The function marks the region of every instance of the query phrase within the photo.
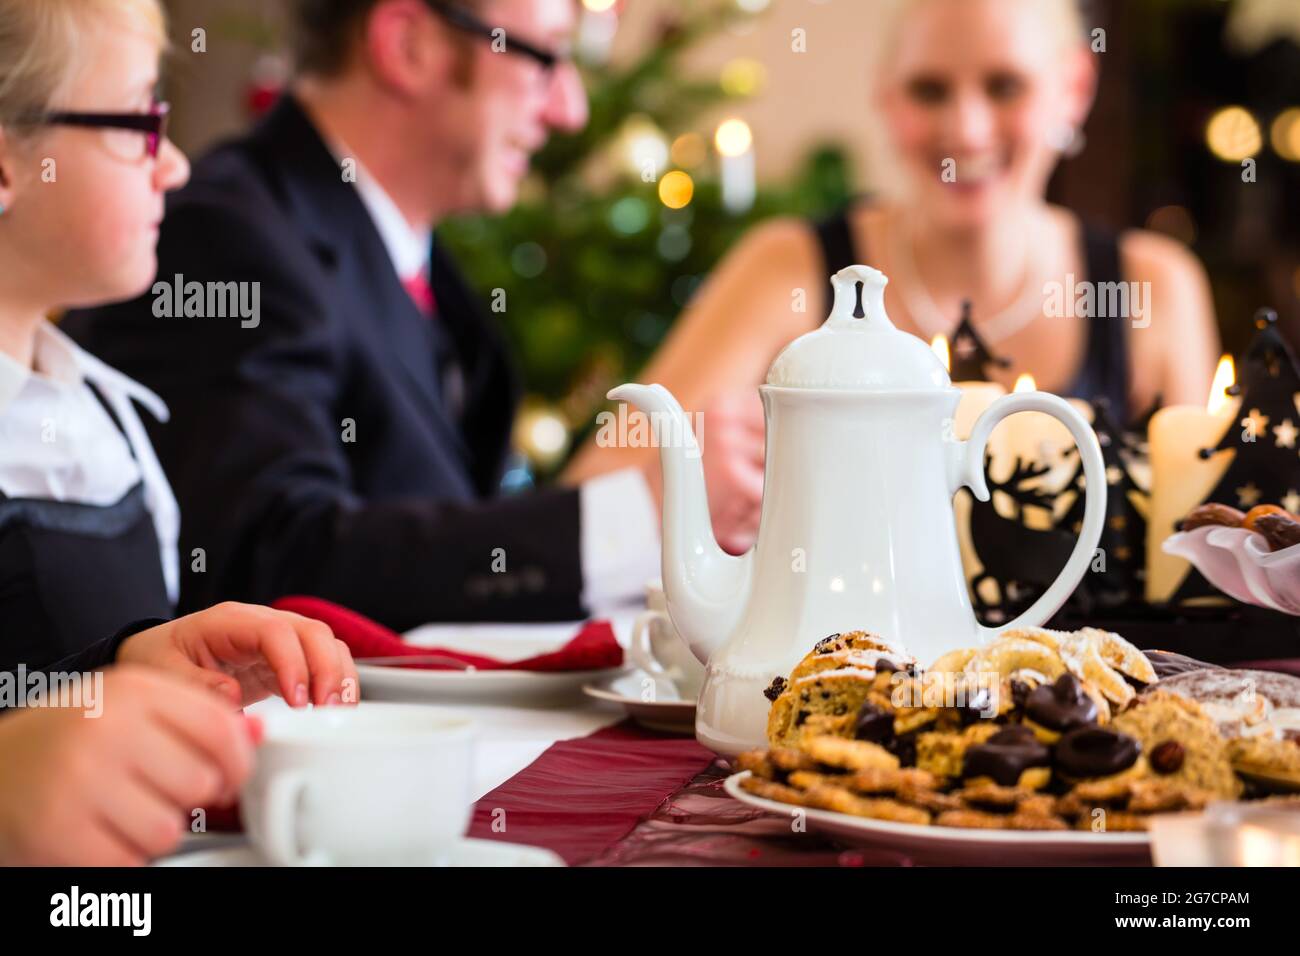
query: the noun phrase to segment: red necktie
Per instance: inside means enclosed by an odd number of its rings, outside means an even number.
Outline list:
[[[432,318],[436,313],[436,299],[431,285],[422,271],[403,281],[403,286],[419,310],[428,318]]]

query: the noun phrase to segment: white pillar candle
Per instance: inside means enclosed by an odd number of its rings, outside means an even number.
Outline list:
[[[583,62],[598,66],[604,64],[608,61],[618,25],[618,14],[615,8],[615,0],[583,0],[583,9],[579,23],[575,45],[579,57]]]
[[[746,121],[736,118],[723,120],[715,132],[715,145],[721,158],[721,191],[724,208],[734,215],[744,214],[752,207],[756,196],[756,171],[752,132]]]
[[[1231,357],[1226,355],[1220,362],[1206,407],[1182,405],[1163,408],[1152,417],[1149,428],[1152,488],[1147,528],[1147,572],[1146,593],[1149,603],[1163,603],[1171,597],[1189,570],[1189,564],[1182,558],[1164,553],[1161,547],[1164,540],[1173,533],[1175,524],[1207,497],[1221,479],[1232,459],[1233,452],[1225,450],[1205,459],[1200,456],[1201,449],[1214,448],[1229,428],[1234,426],[1241,402],[1225,394],[1235,379]]]

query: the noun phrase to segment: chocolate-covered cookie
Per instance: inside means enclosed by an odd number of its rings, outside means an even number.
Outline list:
[[[1001,786],[1015,786],[1019,781],[1023,771],[1032,767],[1048,766],[1052,757],[1048,748],[1036,739],[1032,731],[1020,725],[1010,725],[999,731],[982,744],[970,747],[965,752],[962,771],[963,778],[990,777]]]
[[[1039,686],[1030,692],[1024,704],[1026,717],[1038,724],[1051,730],[1062,732],[1082,726],[1096,724],[1098,720],[1098,708],[1095,701],[1074,674],[1064,673],[1052,684]]]
[[[1108,776],[1119,773],[1134,765],[1142,750],[1138,741],[1129,735],[1099,726],[1086,726],[1076,728],[1064,734],[1055,746],[1055,762],[1057,770],[1064,776],[1077,779]]]
[[[854,728],[855,739],[881,744],[886,743],[894,737],[894,715],[870,701],[864,701],[856,716]]]

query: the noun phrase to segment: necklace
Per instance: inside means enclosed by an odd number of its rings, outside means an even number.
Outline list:
[[[1023,329],[1041,314],[1041,282],[1037,281],[1046,271],[1042,264],[1046,227],[1043,217],[1035,217],[1019,293],[1011,305],[981,321],[977,330],[987,346],[991,346],[1012,336]],[[941,333],[951,336],[955,325],[937,306],[916,266],[910,243],[899,228],[890,230],[889,251],[899,280],[896,286],[908,312],[927,340]]]

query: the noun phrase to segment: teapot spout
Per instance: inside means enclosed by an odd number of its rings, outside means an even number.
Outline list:
[[[660,450],[663,479],[662,527],[662,572],[664,592],[673,625],[697,657],[704,664],[735,629],[748,602],[753,564],[753,549],[739,557],[727,554],[718,544],[713,532],[700,449],[687,415],[672,394],[661,385],[624,384],[606,394],[610,400],[630,402],[649,416],[653,440]]]

